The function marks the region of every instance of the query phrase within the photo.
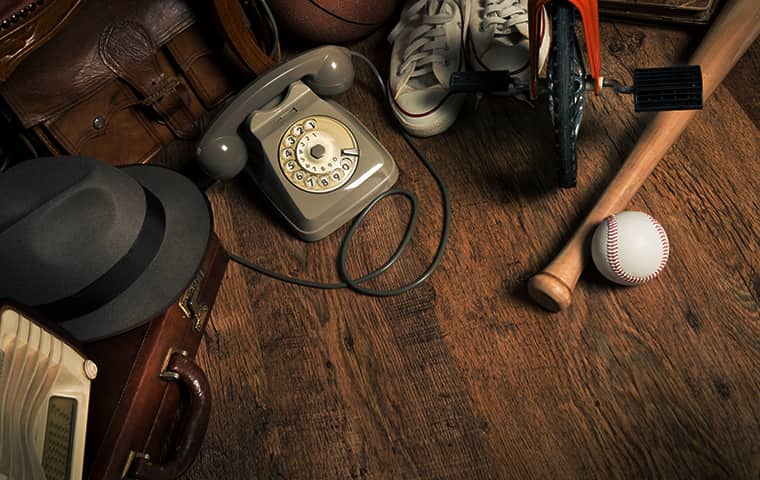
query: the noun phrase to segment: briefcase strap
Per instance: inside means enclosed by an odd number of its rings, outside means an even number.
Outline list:
[[[212,0],[213,8],[217,18],[217,22],[227,42],[238,59],[253,73],[257,75],[267,70],[280,60],[280,52],[278,48],[274,53],[274,58],[270,57],[264,50],[264,41],[253,32],[263,30],[266,25],[261,21],[263,17],[256,8],[255,1],[252,6],[256,11],[255,21],[258,21],[258,25],[252,25],[247,14],[239,0]]]

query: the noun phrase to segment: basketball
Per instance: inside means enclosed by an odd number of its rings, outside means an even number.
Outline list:
[[[269,4],[279,26],[297,36],[318,43],[343,43],[359,39],[371,33],[390,20],[401,0],[270,0]]]

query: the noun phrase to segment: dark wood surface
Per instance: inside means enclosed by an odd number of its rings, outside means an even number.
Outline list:
[[[661,277],[635,288],[614,287],[589,267],[581,278],[570,310],[550,315],[529,302],[524,284],[561,246],[622,162],[647,120],[631,111],[629,98],[611,94],[589,99],[579,144],[580,171],[577,189],[556,190],[546,99],[532,105],[510,98],[488,97],[476,111],[471,101],[448,133],[418,142],[449,184],[453,208],[453,228],[444,262],[428,282],[408,294],[384,299],[364,297],[350,291],[323,292],[284,284],[230,264],[199,358],[213,385],[213,412],[205,444],[187,479],[350,478],[760,478],[760,201],[758,193],[760,146],[760,44],[756,42],[639,192],[629,208],[649,212],[664,225],[672,243],[672,257]],[[344,230],[312,245],[296,240],[248,182],[238,179],[210,193],[218,233],[225,247],[273,269],[311,279],[336,280],[336,256]],[[413,279],[432,257],[439,236],[441,205],[437,187],[396,131],[368,71],[360,66],[356,86],[336,100],[356,114],[393,154],[401,170],[399,185],[415,191],[421,200],[421,221],[413,242],[401,262],[376,284],[388,287]],[[632,68],[686,60],[700,39],[700,31],[603,24],[603,65],[607,76],[630,81]],[[348,263],[356,276],[382,263],[399,240],[409,208],[401,198],[382,202],[357,238]],[[389,49],[381,32],[355,45],[386,70]]]

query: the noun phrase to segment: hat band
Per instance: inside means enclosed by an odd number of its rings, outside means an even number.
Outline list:
[[[141,229],[135,241],[127,253],[110,269],[89,285],[73,295],[47,304],[34,307],[50,318],[60,322],[83,316],[107,304],[128,288],[145,270],[157,254],[165,235],[166,216],[162,203],[155,195],[143,187],[146,203],[145,215]]]

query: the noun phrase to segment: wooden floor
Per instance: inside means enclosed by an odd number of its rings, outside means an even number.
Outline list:
[[[760,143],[760,43],[756,42],[635,197],[629,208],[651,213],[666,227],[672,246],[671,260],[660,278],[638,288],[613,287],[590,267],[581,278],[570,311],[550,315],[528,301],[525,281],[552,257],[610,179],[641,132],[646,119],[632,112],[630,98],[607,95],[589,100],[579,143],[580,173],[576,190],[556,190],[546,100],[531,105],[509,98],[489,98],[476,110],[470,101],[452,130],[419,142],[452,190],[453,226],[444,262],[428,282],[408,294],[384,299],[364,297],[350,291],[325,292],[288,285],[230,265],[199,358],[213,385],[213,412],[205,444],[187,479],[614,478],[760,478]],[[238,179],[211,192],[217,232],[228,249],[280,271],[310,279],[337,280],[335,262],[344,229],[320,242],[306,245],[293,236],[249,183]],[[336,99],[360,118],[394,156],[401,170],[399,185],[415,191],[421,199],[421,224],[407,255],[376,285],[390,287],[414,278],[432,257],[441,228],[439,194],[432,180],[396,132],[367,70],[360,66],[356,87]],[[603,64],[608,76],[629,81],[632,68],[686,60],[699,41],[699,33],[670,29],[603,24]],[[381,264],[399,240],[409,208],[401,198],[381,203],[356,241],[349,264],[356,276]],[[387,70],[389,49],[381,32],[355,45]]]

